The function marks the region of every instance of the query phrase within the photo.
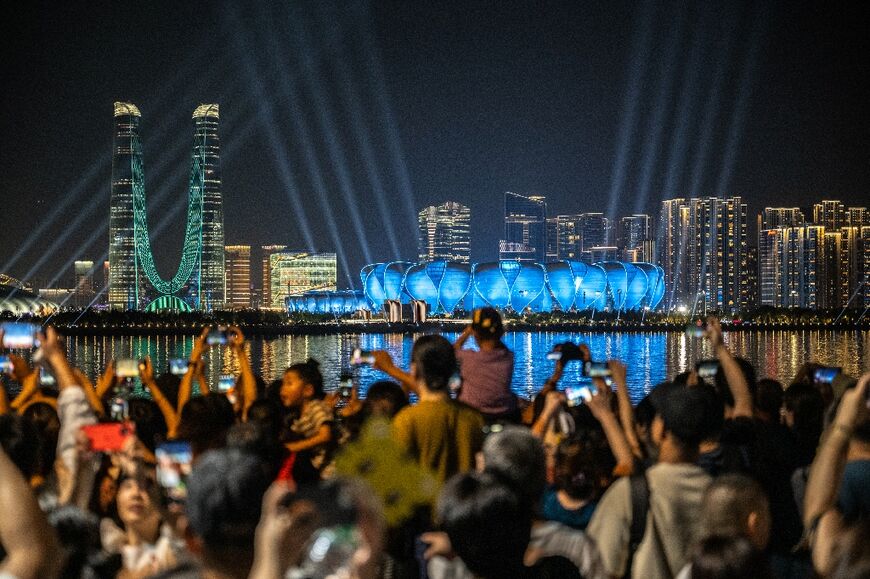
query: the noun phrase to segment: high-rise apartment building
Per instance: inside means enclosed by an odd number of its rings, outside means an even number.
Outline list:
[[[520,261],[543,263],[546,258],[546,249],[547,207],[544,196],[527,196],[506,192],[504,196],[504,216],[505,220],[504,237],[500,242],[499,252],[501,259],[516,259]]]
[[[870,225],[870,215],[866,207],[849,207],[846,211],[846,226],[851,227],[861,227]]]
[[[828,230],[834,230],[838,229],[846,224],[845,213],[845,207],[840,201],[832,200],[825,200],[814,205],[813,210],[813,224],[823,226]]]
[[[660,247],[660,257],[666,276],[666,307],[682,305],[690,307],[702,301],[708,309],[718,309],[729,311],[748,305],[749,301],[746,272],[747,262],[747,248],[746,229],[747,209],[740,197],[726,198],[702,198],[666,200],[662,204],[660,219],[664,227]]]
[[[224,247],[225,263],[225,271],[226,279],[225,284],[226,290],[225,307],[229,309],[247,309],[252,306],[251,283],[251,245],[232,245]]]
[[[825,228],[820,226],[805,225],[796,227],[787,227],[765,230],[760,234],[760,244],[758,249],[759,271],[759,305],[776,307],[807,308],[825,307],[825,300],[823,296],[825,283]]]
[[[269,245],[261,247],[262,257],[262,276],[261,295],[260,308],[267,309],[272,309],[271,276],[271,256],[276,253],[286,250],[286,246],[282,245]],[[283,304],[279,304],[279,308],[283,309]]]
[[[283,251],[270,254],[271,308],[284,308],[285,300],[288,296],[300,295],[308,291],[320,290],[325,291],[335,291],[337,280],[337,262],[335,253],[312,253],[297,251]]]
[[[429,261],[444,260],[470,263],[470,226],[471,212],[469,208],[459,203],[449,201],[439,205],[426,207],[418,213],[418,257],[420,261]]]

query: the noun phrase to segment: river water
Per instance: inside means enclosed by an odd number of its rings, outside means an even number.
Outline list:
[[[553,344],[567,341],[589,344],[594,360],[621,359],[628,367],[628,385],[633,400],[637,402],[657,384],[691,367],[699,360],[712,357],[708,343],[677,332],[645,333],[617,332],[611,333],[511,332],[503,340],[516,355],[512,389],[519,395],[527,397],[538,391],[553,370],[553,362],[545,357]],[[726,333],[725,340],[732,352],[751,361],[756,367],[759,377],[773,377],[786,384],[805,361],[815,361],[826,365],[841,366],[845,372],[855,376],[870,369],[870,332],[786,331],[746,332]],[[407,368],[413,341],[419,334],[367,334],[349,335],[284,336],[275,338],[253,338],[246,347],[255,369],[268,381],[279,377],[290,364],[312,357],[321,363],[327,389],[336,387],[341,373],[349,370],[348,360],[354,348],[388,350],[400,366]],[[168,335],[164,336],[89,336],[68,338],[69,358],[93,379],[110,359],[151,357],[158,373],[167,371],[170,358],[187,358],[193,345],[193,336]],[[225,347],[215,347],[205,355],[209,382],[216,383],[218,375],[238,373],[238,364],[234,355]],[[354,370],[360,390],[364,393],[369,384],[386,376],[370,367],[358,367]],[[569,364],[562,384],[581,381],[579,364]],[[457,334],[444,334],[451,342]]]

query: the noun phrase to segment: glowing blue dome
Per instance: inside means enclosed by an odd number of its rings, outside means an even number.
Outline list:
[[[475,264],[473,271],[473,283],[475,290],[487,304],[499,309],[511,309],[518,312],[524,311],[545,289],[545,273],[544,268],[541,264],[522,263],[512,260],[506,260],[498,262]]]
[[[405,273],[412,263],[399,261],[393,262],[372,264],[365,267],[361,275],[365,272],[363,283],[365,295],[373,306],[379,305],[385,300],[399,300],[405,303],[409,303],[409,296],[403,290],[403,286]]]
[[[380,311],[385,300],[392,299],[407,303],[411,300],[425,301],[432,313],[451,313],[461,304],[466,311],[485,306],[516,311],[550,312],[555,308],[564,311],[597,310],[614,309],[623,311],[658,306],[665,294],[663,269],[659,266],[647,263],[627,263],[612,261],[589,264],[570,260],[541,264],[504,260],[497,262],[469,265],[456,262],[439,261],[426,263],[392,262],[366,265],[360,273],[364,291],[326,292],[310,292],[302,296],[291,296],[287,301],[288,312],[330,313],[341,315],[364,309]]]
[[[554,300],[562,311],[594,309],[602,310],[605,306],[606,300],[607,278],[603,269],[597,266],[571,260],[566,260],[546,264],[548,286]]]
[[[664,271],[660,266],[648,263],[633,263],[636,267],[642,270],[646,273],[648,282],[647,292],[641,304],[642,307],[648,307],[651,309],[655,309],[663,299],[665,291],[664,284]]]
[[[452,313],[467,294],[471,284],[471,269],[469,265],[457,262],[435,261],[436,262],[421,263],[411,266],[405,274],[404,290],[410,295],[412,299],[425,301],[432,312],[441,313]]]

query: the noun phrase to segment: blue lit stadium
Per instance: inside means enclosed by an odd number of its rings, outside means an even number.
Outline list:
[[[469,310],[485,306],[518,312],[583,311],[624,311],[657,308],[664,295],[664,275],[661,266],[648,263],[632,263],[608,261],[591,264],[567,260],[542,264],[504,260],[470,265],[458,262],[438,261],[419,263],[397,261],[367,265],[360,271],[363,291],[313,292],[287,298],[286,304],[289,313],[311,313],[345,315],[361,310],[380,311],[385,300],[396,300],[402,303],[418,300],[426,303],[430,312],[436,314],[450,314],[458,309]]]

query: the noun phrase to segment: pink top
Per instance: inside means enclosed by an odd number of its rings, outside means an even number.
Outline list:
[[[493,350],[461,350],[457,352],[462,380],[462,387],[459,400],[477,409],[484,414],[499,414],[514,411],[516,407],[516,401],[511,391],[511,386],[514,363],[514,353],[506,348],[497,348]]]

